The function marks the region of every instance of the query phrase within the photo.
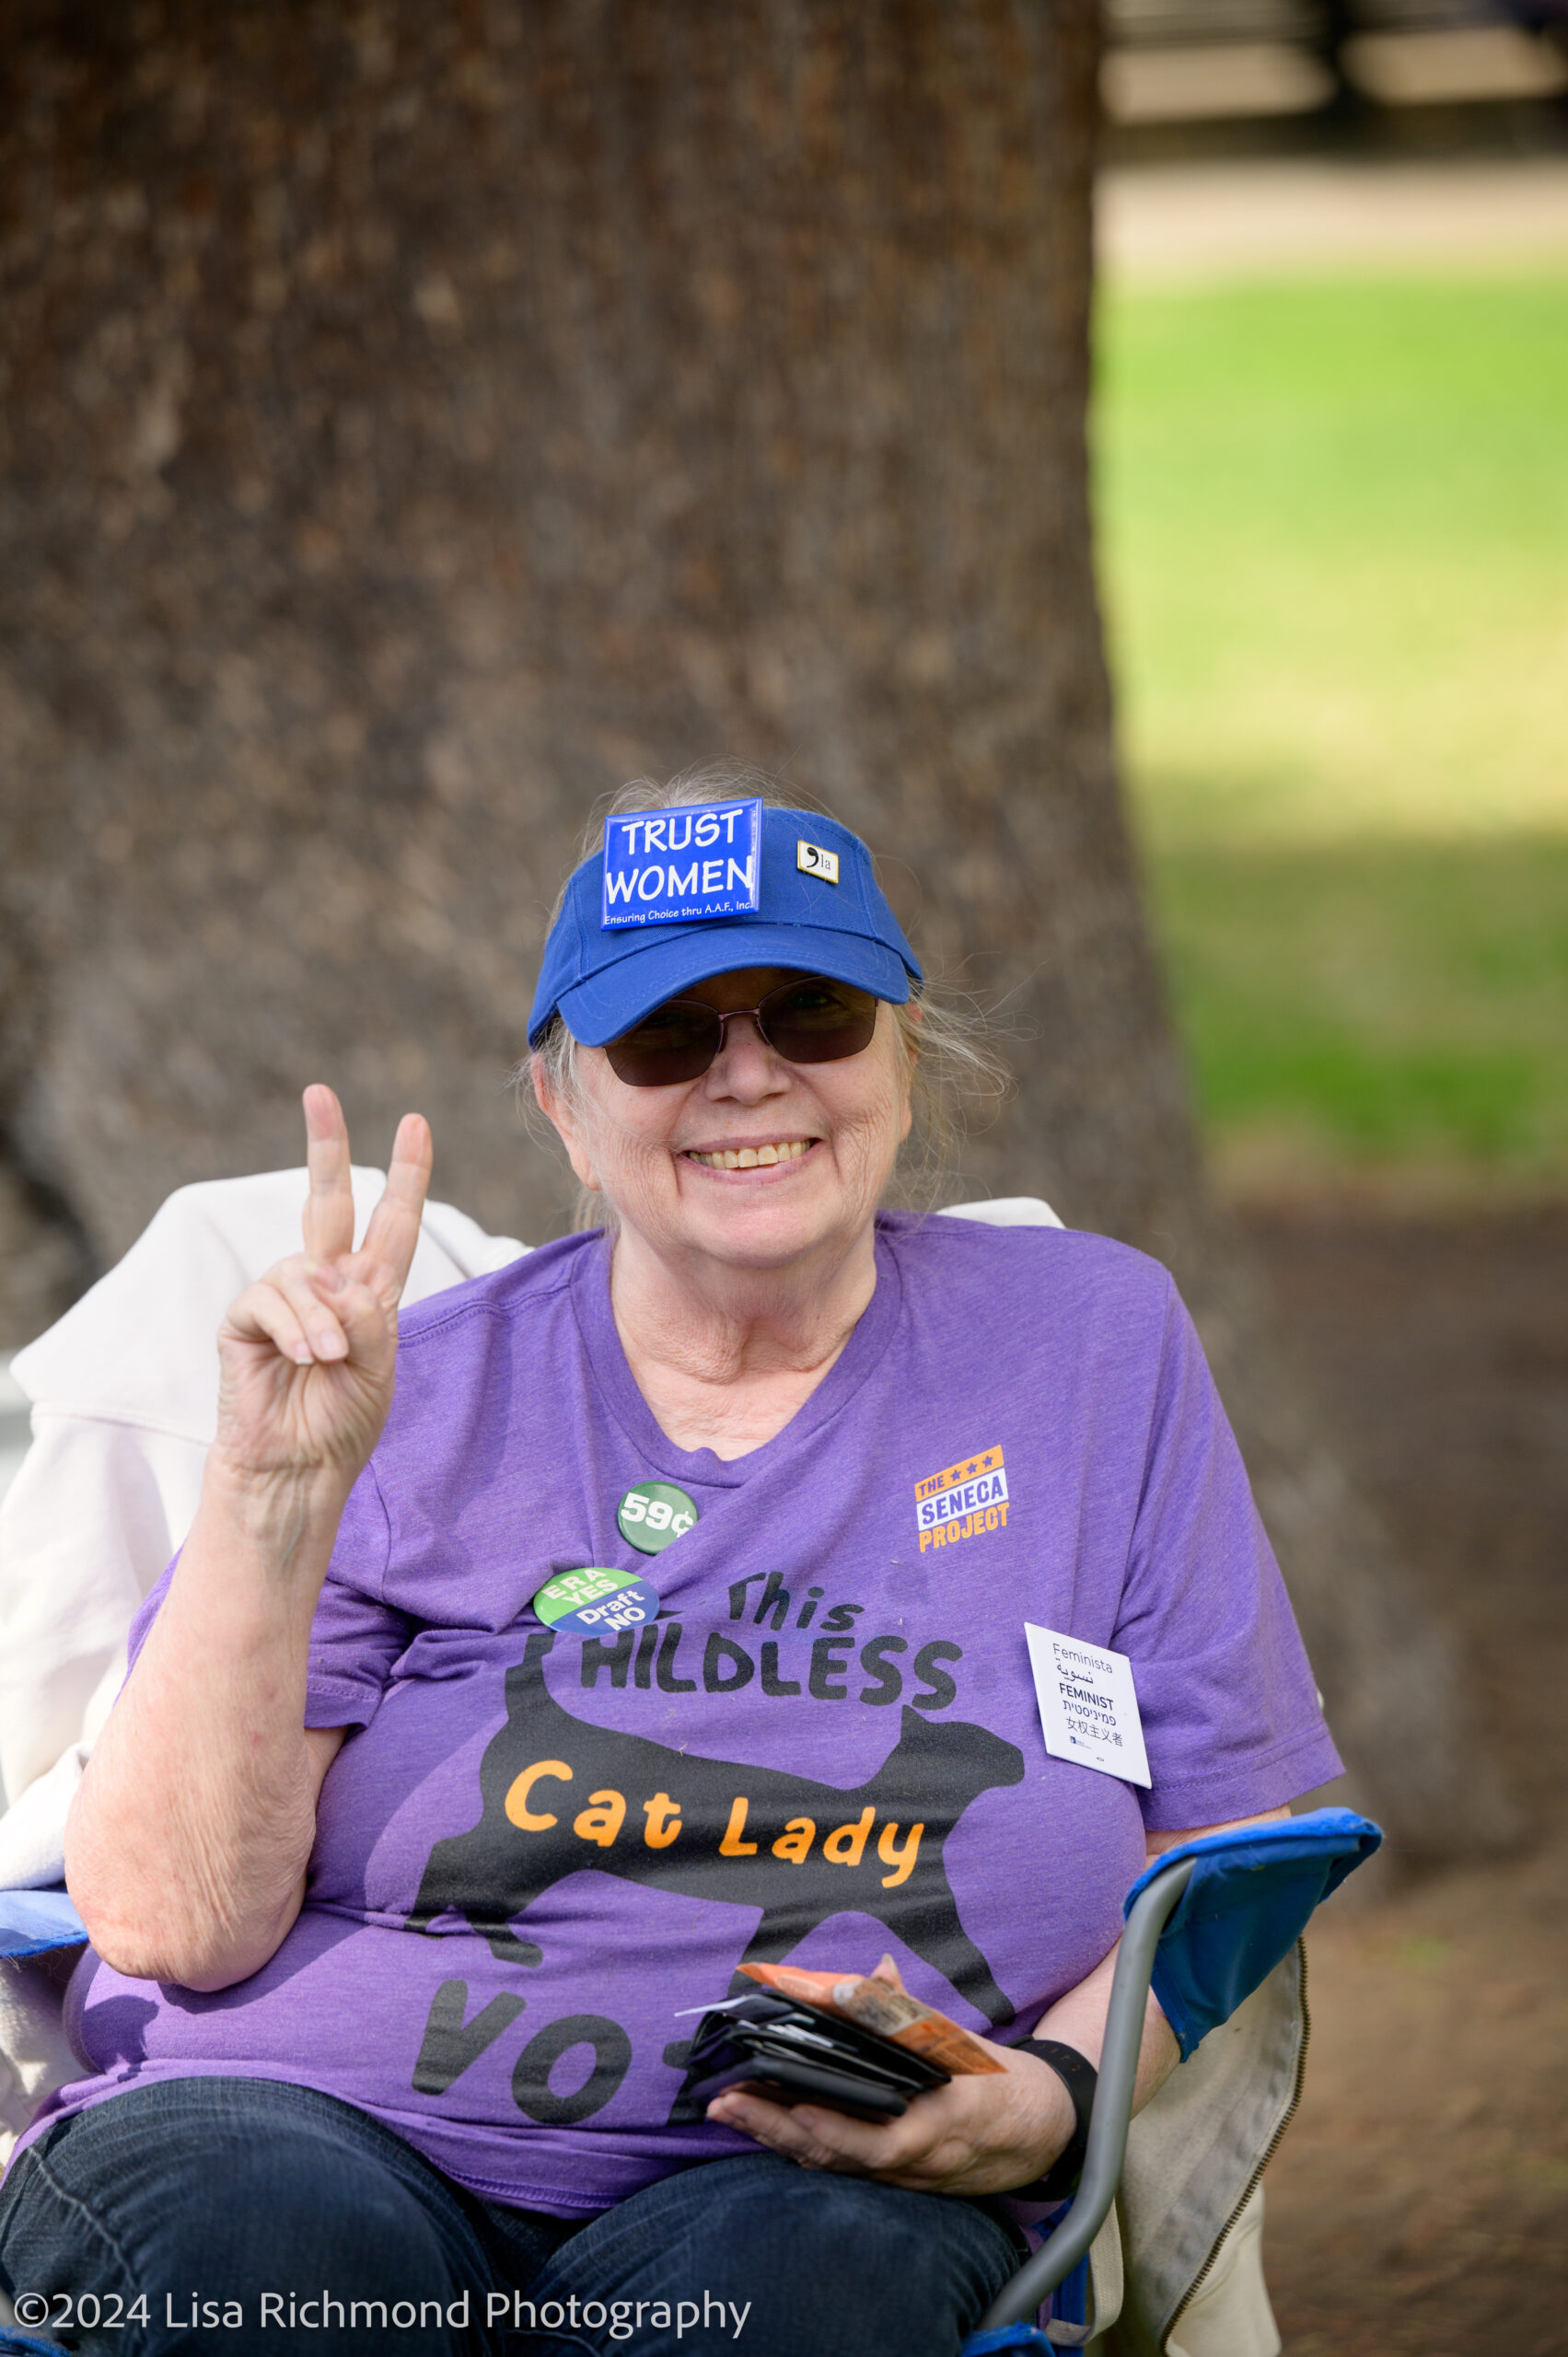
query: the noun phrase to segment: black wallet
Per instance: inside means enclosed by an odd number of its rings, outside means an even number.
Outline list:
[[[856,2118],[877,2121],[902,2115],[912,2096],[949,2081],[947,2071],[867,2029],[764,1990],[703,2015],[691,2045],[688,2099],[703,2105],[728,2085],[752,2082],[777,2102],[818,2102]]]

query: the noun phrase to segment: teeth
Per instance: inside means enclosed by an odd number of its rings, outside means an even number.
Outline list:
[[[814,1141],[804,1139],[766,1144],[759,1148],[722,1149],[707,1153],[692,1153],[690,1157],[709,1167],[729,1169],[771,1167],[804,1155]]]

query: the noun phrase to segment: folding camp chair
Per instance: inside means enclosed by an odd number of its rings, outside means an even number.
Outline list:
[[[1117,2198],[1126,2150],[1147,1998],[1151,1986],[1178,2039],[1183,2062],[1209,2033],[1224,2025],[1295,1946],[1316,1907],[1381,1844],[1380,1829],[1349,1810],[1326,1809],[1275,1823],[1208,1837],[1173,1849],[1145,1870],[1128,1893],[1082,2177],[1073,2201],[1044,2244],[1006,2285],[964,2345],[960,2357],[985,2357],[1001,2349],[1052,2350],[1051,2328],[1042,2332],[1028,2320],[1082,2267]],[[1254,2188],[1248,2186],[1227,2225],[1235,2221]]]

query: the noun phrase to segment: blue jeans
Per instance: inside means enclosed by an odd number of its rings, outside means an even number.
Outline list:
[[[24,2328],[97,2357],[276,2357],[296,2351],[329,2357],[552,2356],[625,2350],[630,2357],[707,2357],[721,2349],[761,2357],[950,2357],[1023,2256],[1016,2232],[985,2204],[903,2191],[854,2177],[810,2173],[767,2153],[715,2161],[666,2178],[584,2224],[483,2201],[457,2186],[377,2121],[332,2098],[279,2082],[200,2078],[129,2090],[55,2127],[18,2161],[0,2189],[0,2275]]]

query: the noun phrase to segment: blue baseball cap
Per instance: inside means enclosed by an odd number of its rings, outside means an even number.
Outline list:
[[[557,1011],[576,1040],[596,1047],[616,1039],[667,1000],[716,974],[753,966],[818,973],[856,986],[893,1004],[905,1004],[923,974],[877,882],[865,844],[842,825],[812,812],[771,808],[745,799],[619,815],[607,821],[608,855],[603,849],[575,870],[548,938],[528,1024],[528,1044],[536,1048]],[[721,855],[703,861],[703,848]]]

